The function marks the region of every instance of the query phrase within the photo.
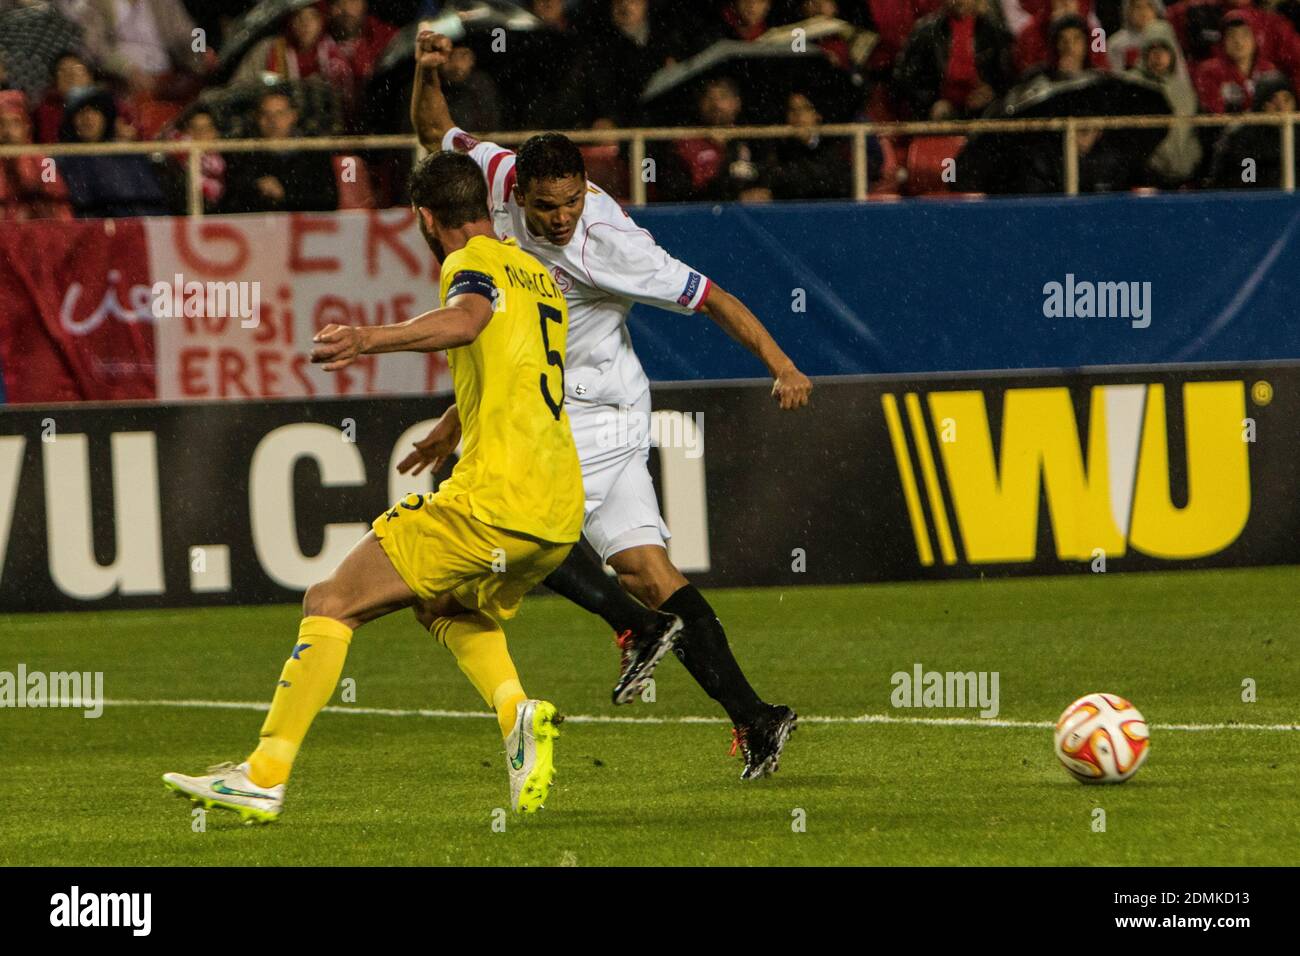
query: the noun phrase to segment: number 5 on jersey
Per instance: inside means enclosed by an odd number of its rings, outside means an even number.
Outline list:
[[[549,339],[548,322],[563,323],[563,315],[560,310],[543,303],[538,303],[540,325],[543,345],[548,365],[558,368],[560,379],[558,393],[558,398],[553,398],[548,383],[547,372],[543,371],[539,378],[539,382],[541,393],[555,420],[560,420],[564,398],[564,363],[562,354],[550,347]]]

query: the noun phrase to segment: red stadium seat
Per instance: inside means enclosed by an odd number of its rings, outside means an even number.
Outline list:
[[[967,141],[965,136],[919,136],[913,138],[909,146],[906,163],[907,177],[904,189],[910,196],[952,192],[952,184],[942,181],[944,161],[958,156]]]
[[[334,155],[332,159],[338,188],[339,209],[366,209],[375,207],[368,169],[363,159],[354,155]],[[354,162],[353,175],[346,177],[354,181],[346,181],[344,176],[345,164],[349,159]]]

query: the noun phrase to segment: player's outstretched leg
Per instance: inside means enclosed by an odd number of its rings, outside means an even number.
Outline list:
[[[451,598],[442,598],[437,609],[417,608],[417,615],[437,640],[452,652],[460,668],[489,706],[494,709],[505,744],[505,753],[513,810],[530,814],[543,807],[555,776],[553,749],[560,719],[553,703],[527,698],[508,650],[505,634],[499,624],[485,613],[459,610]]]
[[[328,579],[309,588],[304,598],[304,614],[291,654],[284,666],[255,751],[244,762],[217,765],[201,775],[163,774],[165,786],[207,807],[235,811],[245,823],[275,821],[283,808],[285,787],[295,759],[314,718],[330,699],[338,682],[354,630],[363,623],[411,603],[416,598],[395,570],[373,533],[368,533],[348,554]]]
[[[708,601],[671,563],[663,546],[639,545],[617,552],[608,559],[625,587],[648,605],[680,617],[686,626],[673,651],[704,691],[722,706],[734,724],[734,742],[744,756],[743,780],[756,779],[777,771],[781,753],[798,720],[789,706],[765,704],[752,688],[731,651],[723,626]]]
[[[543,581],[548,588],[588,611],[603,618],[612,628],[621,653],[621,671],[612,693],[614,705],[628,703],[638,695],[652,676],[658,664],[674,646],[683,628],[683,621],[674,615],[650,609],[631,596],[607,575],[595,555],[583,540],[570,551],[564,562]]]

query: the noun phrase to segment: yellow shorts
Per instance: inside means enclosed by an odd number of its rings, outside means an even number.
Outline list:
[[[573,545],[545,542],[490,526],[473,517],[465,496],[410,494],[374,520],[371,527],[398,573],[415,593],[425,600],[447,592],[468,609],[482,611],[498,621],[513,618],[526,594],[561,564]]]

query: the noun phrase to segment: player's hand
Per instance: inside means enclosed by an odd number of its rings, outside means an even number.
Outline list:
[[[356,357],[365,352],[364,330],[360,328],[335,324],[329,324],[318,332],[313,339],[316,345],[310,354],[311,363],[317,364],[324,363],[324,371],[336,371],[344,368],[353,362]]]
[[[810,379],[793,366],[775,376],[772,395],[783,410],[791,410],[807,405],[813,387]]]
[[[459,419],[444,415],[425,438],[413,443],[415,450],[409,453],[397,466],[398,473],[417,475],[427,468],[434,472],[440,468],[447,457],[454,451],[460,440],[461,430]]]
[[[453,47],[452,41],[447,36],[427,30],[418,33],[416,45],[416,57],[417,67],[425,72],[426,79],[435,76],[437,69],[448,61]]]

